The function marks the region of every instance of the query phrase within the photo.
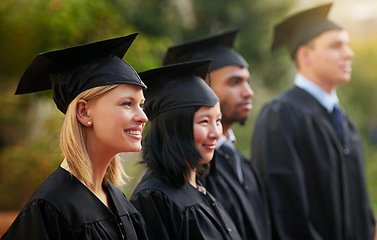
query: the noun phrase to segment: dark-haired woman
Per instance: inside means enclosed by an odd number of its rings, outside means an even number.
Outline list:
[[[143,216],[147,225],[147,232],[150,239],[191,239],[195,240],[204,239],[241,239],[231,219],[220,204],[197,182],[196,175],[204,169],[203,165],[207,163],[212,159],[217,141],[222,134],[221,115],[219,100],[202,78],[206,75],[209,64],[209,60],[172,65],[147,71],[140,74],[143,81],[147,82],[149,88],[145,92],[146,99],[145,110],[147,115],[151,120],[151,127],[143,142],[143,160],[149,168],[134,192],[130,200]]]

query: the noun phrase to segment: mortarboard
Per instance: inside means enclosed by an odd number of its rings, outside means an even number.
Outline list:
[[[136,37],[139,33],[134,33],[126,36],[89,43],[59,50],[43,53],[36,56],[26,70],[20,80],[15,94],[22,94],[35,92],[52,89],[54,101],[61,112],[65,113],[71,101],[80,93],[88,89],[99,86],[111,84],[134,84],[146,89],[146,86],[132,67],[122,59]]]
[[[150,120],[151,118],[163,112],[179,108],[194,106],[208,106],[213,107],[219,100],[219,99],[210,87],[206,84],[204,79],[208,72],[208,70],[211,60],[202,60],[168,65],[154,69],[149,70],[139,73],[142,80],[148,85],[148,89],[144,91],[145,99],[145,112]]]
[[[298,47],[305,44],[322,33],[329,30],[338,29],[342,29],[341,26],[327,19],[328,11],[329,13],[332,3],[329,3],[324,5],[303,11],[289,17],[280,23],[275,25],[273,42],[271,48],[271,52],[277,48],[285,45],[288,49],[292,59],[294,59]]]
[[[242,56],[232,49],[233,47],[235,38],[239,30],[232,30],[223,33],[191,41],[178,45],[169,48],[165,56],[163,64],[165,65],[196,60],[211,59],[212,63],[209,69],[209,72],[220,68],[225,66],[232,65],[237,65],[243,67],[248,67],[248,64]]]

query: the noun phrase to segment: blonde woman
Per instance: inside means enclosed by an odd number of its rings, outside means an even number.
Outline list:
[[[66,115],[61,132],[61,148],[65,158],[61,165],[39,186],[2,239],[147,239],[143,218],[116,186],[122,185],[126,176],[118,153],[141,151],[141,134],[147,118],[143,110],[144,98],[142,90],[146,87],[132,67],[121,59],[136,37],[136,33],[126,36],[41,54],[36,57],[25,72],[19,83],[16,95],[52,89],[54,100],[59,110]]]

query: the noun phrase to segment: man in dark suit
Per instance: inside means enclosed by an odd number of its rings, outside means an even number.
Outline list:
[[[349,45],[350,39],[348,33],[339,25],[327,19],[327,15],[332,5],[331,3],[298,13],[276,25],[272,50],[282,46],[286,46],[297,67],[297,73],[294,86],[277,97],[263,108],[256,122],[252,145],[252,159],[261,174],[267,190],[273,228],[273,239],[325,239],[332,240],[355,239],[373,239],[375,224],[366,188],[362,142],[358,132],[351,120],[340,106],[335,88],[350,81],[353,53]]]

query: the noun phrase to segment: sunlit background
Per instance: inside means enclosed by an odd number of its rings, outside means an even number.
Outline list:
[[[246,125],[234,125],[238,148],[249,158],[251,151],[250,144],[255,120],[262,106],[292,84],[295,70],[286,50],[281,49],[272,55],[269,50],[272,34],[273,25],[284,18],[289,14],[324,3],[329,1],[299,0],[286,0],[282,1],[270,0],[259,1],[247,0],[219,0],[213,1],[193,0],[39,0],[0,0],[0,7],[0,213],[0,237],[9,225],[9,222],[25,203],[39,184],[59,165],[63,158],[59,146],[59,133],[64,116],[56,108],[52,100],[50,91],[28,95],[14,96],[14,92],[21,75],[33,58],[39,53],[94,41],[140,32],[124,59],[139,71],[161,66],[163,56],[168,47],[182,42],[236,28],[242,29],[235,43],[236,50],[241,53],[250,64],[251,79],[250,83],[255,93],[253,101],[254,108]],[[374,210],[377,216],[377,51],[377,0],[336,0],[328,17],[347,28],[351,36],[351,46],[356,54],[353,64],[352,81],[346,85],[338,87],[338,94],[342,104],[356,124],[363,138],[365,147],[367,183]],[[124,154],[126,172],[133,179],[122,189],[129,198],[135,185],[144,171],[144,166],[135,164],[140,160],[140,153]]]

